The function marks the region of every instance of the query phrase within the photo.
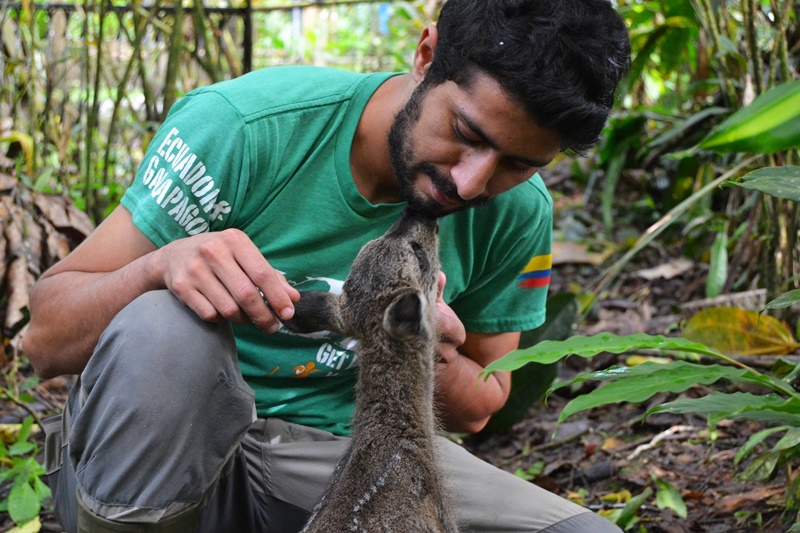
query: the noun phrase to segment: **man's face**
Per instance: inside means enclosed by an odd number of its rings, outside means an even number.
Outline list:
[[[477,73],[468,88],[451,81],[435,86],[419,85],[395,119],[389,137],[392,162],[401,193],[411,207],[438,216],[479,205],[529,179],[538,169],[551,161],[561,151],[560,140],[555,132],[538,127],[528,116],[523,107],[505,93],[494,79],[483,73]]]

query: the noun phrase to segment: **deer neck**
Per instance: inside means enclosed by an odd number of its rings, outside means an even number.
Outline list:
[[[353,422],[354,438],[373,439],[431,440],[437,430],[433,408],[434,368],[434,343],[421,342],[399,343],[362,344],[359,353],[359,374],[356,389],[356,402]]]

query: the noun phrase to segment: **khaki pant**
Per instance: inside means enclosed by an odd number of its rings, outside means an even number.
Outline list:
[[[77,532],[78,497],[88,512],[119,524],[149,524],[150,529],[182,515],[196,515],[196,532],[231,533],[263,532],[297,533],[325,488],[330,475],[350,439],[276,419],[256,419],[252,392],[240,375],[230,325],[203,322],[166,291],[148,292],[121,311],[104,333],[91,360],[71,392],[62,416],[47,420],[46,465],[59,519],[67,532]],[[447,439],[437,439],[446,484],[453,497],[456,517],[464,532],[620,533],[618,528],[605,519],[480,460]]]

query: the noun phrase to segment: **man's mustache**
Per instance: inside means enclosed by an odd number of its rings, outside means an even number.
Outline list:
[[[459,204],[457,210],[473,207],[478,207],[486,204],[492,198],[485,193],[470,200],[464,200],[459,195],[458,190],[452,177],[446,175],[430,163],[421,163],[414,167],[415,173],[421,173],[427,175],[438,192],[443,196],[454,203]]]

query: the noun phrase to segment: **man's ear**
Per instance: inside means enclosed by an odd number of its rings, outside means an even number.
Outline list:
[[[414,54],[412,73],[413,80],[417,83],[421,82],[431,64],[438,41],[438,28],[433,24],[426,26],[422,33]]]
[[[341,316],[341,310],[339,296],[323,291],[300,291],[300,301],[295,303],[295,313],[292,319],[281,321],[289,330],[298,333],[310,333],[322,331],[329,331],[339,334],[346,334],[344,325]]]
[[[393,338],[399,340],[408,340],[415,337],[428,336],[429,332],[425,319],[425,310],[426,302],[420,292],[407,292],[395,298],[384,311],[383,326],[387,333]]]

